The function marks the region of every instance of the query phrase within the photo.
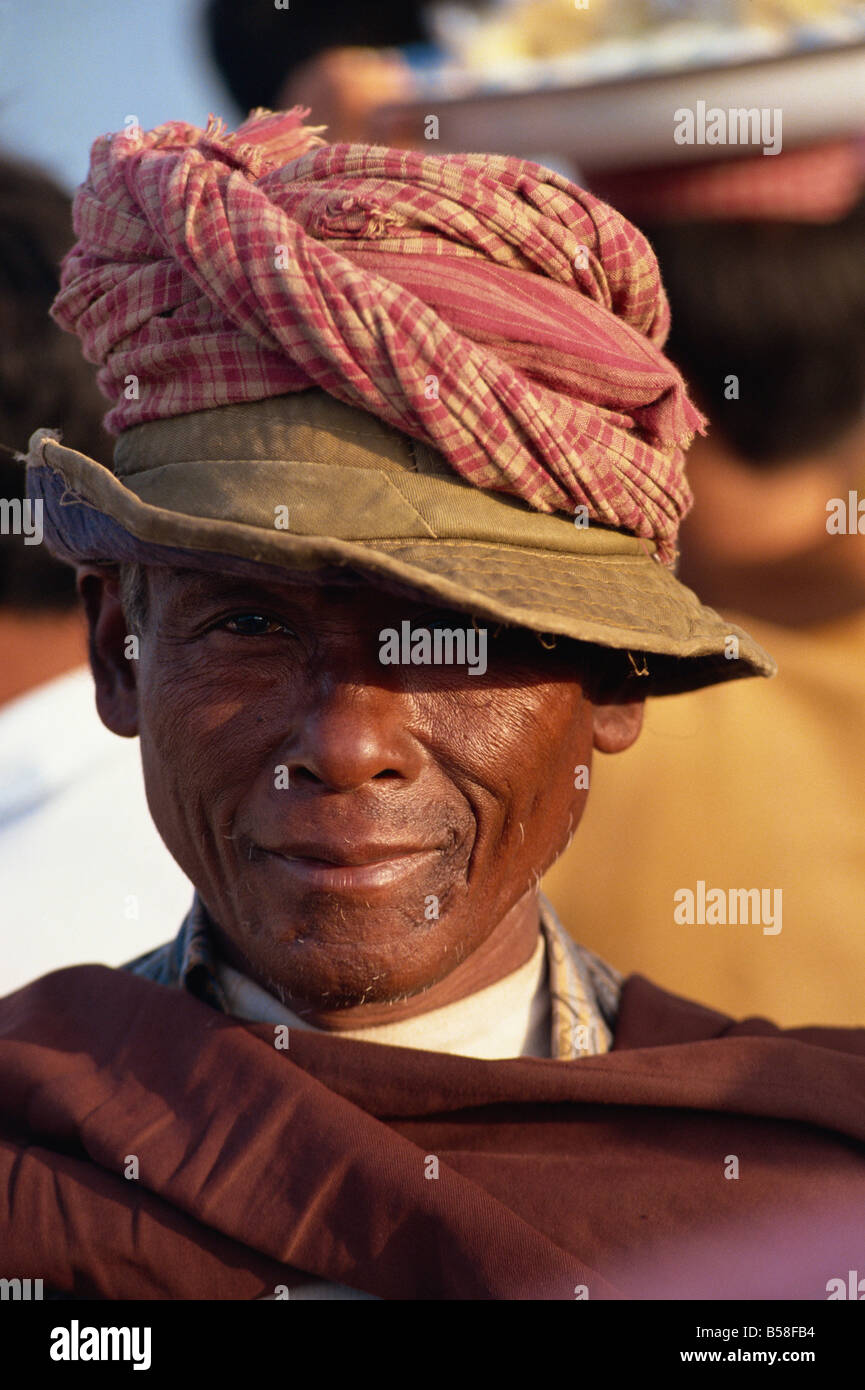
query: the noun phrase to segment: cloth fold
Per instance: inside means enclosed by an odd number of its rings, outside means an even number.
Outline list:
[[[826,1281],[855,1266],[865,1179],[865,1035],[861,1030],[809,1030],[786,1036],[761,1019],[738,1024],[631,977],[625,984],[614,1051],[571,1062],[529,1059],[490,1062],[292,1031],[287,1051],[277,1048],[273,1026],[232,1021],[191,996],[123,972],[86,965],[51,974],[0,1002],[0,1232],[0,1275],[41,1278],[65,1292],[112,1298],[260,1297],[314,1276],[387,1298],[573,1299],[583,1286],[590,1297],[825,1298]],[[736,1156],[740,1180],[725,1181],[724,1164]],[[131,1157],[138,1159],[137,1177],[125,1177]]]

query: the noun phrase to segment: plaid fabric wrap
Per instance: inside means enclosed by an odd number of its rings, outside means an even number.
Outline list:
[[[657,541],[662,561],[674,560],[676,531],[692,500],[683,473],[683,450],[703,422],[662,350],[670,315],[652,250],[639,231],[608,206],[551,170],[514,158],[473,155],[440,156],[357,144],[325,145],[296,110],[288,113],[256,113],[232,136],[212,117],[206,131],[179,122],[102,137],[93,146],[89,179],[75,195],[74,220],[78,241],[64,261],[61,290],[52,313],[61,327],[78,334],[112,406],[105,423],[115,433],[146,421],[318,386],[438,449],[457,473],[476,486],[515,494],[543,513],[587,507],[588,518]]]

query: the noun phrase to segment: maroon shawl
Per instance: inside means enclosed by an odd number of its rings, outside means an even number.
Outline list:
[[[664,992],[637,975],[626,981],[613,1052],[575,1061],[525,1059],[486,1061],[359,1042],[316,1033],[291,1032],[288,1052],[275,1047],[274,1027],[226,1018],[187,994],[99,965],[55,971],[0,1002],[0,1277],[42,1278],[47,1288],[88,1298],[251,1299],[319,1276],[389,1299],[553,1299],[594,1298],[827,1298],[826,1282],[862,1267],[865,1200],[865,1030],[780,1030],[760,1019],[740,1023]],[[123,1175],[137,1156],[138,1179]]]

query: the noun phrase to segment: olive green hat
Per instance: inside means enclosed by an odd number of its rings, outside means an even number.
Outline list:
[[[30,497],[43,501],[43,527],[50,550],[71,562],[169,564],[237,572],[267,572],[286,579],[337,566],[486,619],[631,653],[630,668],[641,693],[668,693],[747,676],[774,674],[774,662],[748,634],[703,605],[656,557],[654,544],[617,529],[579,523],[564,514],[542,514],[518,498],[473,486],[459,478],[441,455],[377,418],[316,388],[255,402],[224,406],[138,425],[125,431],[116,445],[114,471],[66,446],[49,430],[36,431],[29,444],[28,481]]]

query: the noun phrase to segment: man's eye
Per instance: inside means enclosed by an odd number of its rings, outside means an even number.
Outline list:
[[[466,625],[465,616],[445,610],[438,609],[434,610],[428,610],[420,615],[412,626],[425,629],[452,628]]]
[[[252,637],[270,635],[280,632],[288,632],[284,624],[262,614],[247,613],[234,615],[218,624],[219,628],[237,635]]]

